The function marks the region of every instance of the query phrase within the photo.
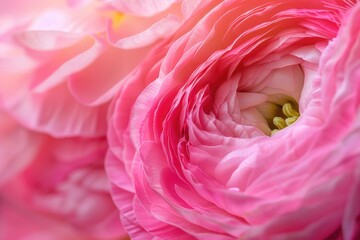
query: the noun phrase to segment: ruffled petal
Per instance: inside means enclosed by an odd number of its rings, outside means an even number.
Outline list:
[[[177,2],[177,0],[158,0],[160,1],[152,0],[143,1],[139,0],[130,1],[118,0],[112,0],[107,2],[111,3],[114,6],[121,12],[132,14],[140,16],[149,16],[154,15],[169,8],[171,5]]]
[[[43,139],[39,134],[33,133],[24,128],[17,123],[3,112],[0,112],[0,155],[2,156],[2,160],[0,162],[0,185],[4,184],[13,177],[15,177],[23,170],[29,165],[36,156],[41,143]]]

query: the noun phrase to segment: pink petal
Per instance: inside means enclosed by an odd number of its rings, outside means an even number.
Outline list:
[[[69,93],[66,85],[60,85],[46,92],[37,94],[24,90],[17,92],[13,99],[7,99],[3,104],[4,108],[18,121],[28,128],[54,136],[62,137],[79,136],[102,136],[106,131],[107,126],[106,119],[107,105],[102,105],[95,107],[88,107],[80,104]]]
[[[1,213],[0,218],[0,239],[7,239],[28,240],[32,239],[41,240],[55,239],[53,240],[74,239],[83,239],[96,240],[88,235],[84,235],[54,219],[39,214],[23,208],[21,206],[17,206],[16,204],[3,199],[1,194],[0,197],[0,209]]]
[[[165,10],[175,3],[179,1],[177,0],[145,0],[147,1],[139,0],[128,1],[124,0],[111,0],[107,2],[111,3],[114,6],[120,11],[126,13],[128,13],[140,16],[149,16],[154,15],[160,12]]]
[[[26,167],[27,167],[36,156],[41,143],[43,139],[38,134],[29,132],[28,130],[24,128],[19,125],[12,119],[3,112],[0,112],[0,155],[2,159],[0,162],[0,185],[1,185],[22,171]]]
[[[150,47],[125,50],[113,47],[109,47],[93,62],[88,67],[77,73],[72,75],[69,81],[69,86],[70,90],[77,100],[88,105],[97,105],[109,101],[114,94],[125,77],[130,74],[146,55],[150,49]]]
[[[170,15],[170,14],[158,20],[158,16],[154,19],[150,18],[131,17],[125,16],[119,30],[114,30],[110,23],[109,28],[108,26],[109,37],[111,41],[115,45],[120,48],[129,49],[143,47],[154,43],[163,37],[169,36],[171,34],[177,29],[180,24],[180,19],[175,15]]]

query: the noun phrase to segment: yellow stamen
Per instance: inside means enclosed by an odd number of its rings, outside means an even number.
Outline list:
[[[293,107],[291,104],[292,103],[285,103],[282,108],[282,110],[286,117],[290,118],[291,117],[298,117],[300,116],[299,112],[295,109]]]
[[[272,136],[278,132],[279,132],[279,129],[273,129],[271,132],[271,136]]]
[[[295,122],[298,118],[297,116],[293,116],[295,117],[290,117],[285,119],[286,125],[289,126]]]
[[[285,120],[281,117],[274,117],[273,120],[274,125],[280,130],[286,127],[287,126]]]
[[[297,121],[297,120],[300,116],[300,113],[295,109],[291,103],[285,103],[282,107],[282,112],[280,115],[273,118],[273,124],[274,124],[276,128],[272,129],[271,134],[271,136],[275,134],[281,130],[292,124]]]

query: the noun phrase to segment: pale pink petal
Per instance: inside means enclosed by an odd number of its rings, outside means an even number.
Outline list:
[[[82,7],[86,5],[91,3],[93,1],[91,0],[67,0],[68,4],[73,7]]]
[[[110,100],[114,93],[127,75],[131,73],[135,68],[139,64],[149,51],[150,47],[131,49],[126,50],[113,47],[109,47],[93,62],[86,68],[71,76],[68,82],[70,90],[77,100],[88,105],[96,105],[101,104]]]
[[[35,17],[40,13],[46,9],[50,7],[60,7],[64,6],[64,1],[62,0],[52,0],[50,5],[48,0],[28,0],[30,1],[24,0],[15,0],[8,2],[10,1],[4,0],[0,0],[0,14],[2,17],[9,16],[13,19],[15,15],[17,19],[20,23],[23,20],[30,20],[30,19]]]
[[[55,8],[48,7],[48,9],[42,12],[27,26],[26,30],[31,31],[58,31],[76,34],[96,34],[104,30],[105,25],[107,18],[105,14],[99,13],[100,9],[99,4],[94,3],[91,5],[82,7],[78,9],[74,8]]]
[[[104,133],[106,128],[106,116],[107,106],[103,105],[92,108],[81,104],[71,95],[65,82],[70,75],[86,67],[98,57],[102,53],[103,49],[98,43],[94,43],[92,39],[85,39],[79,43],[64,50],[52,52],[44,58],[43,54],[40,58],[49,59],[37,71],[33,72],[36,67],[36,62],[25,55],[23,51],[17,47],[9,48],[4,45],[5,52],[9,57],[0,60],[0,67],[7,78],[0,82],[0,97],[1,103],[6,110],[20,122],[32,129],[58,136],[69,136],[82,135],[87,136],[96,135],[98,136]],[[56,59],[51,57],[56,55]]]
[[[66,85],[61,85],[50,90],[45,93],[37,94],[33,94],[30,92],[20,92],[18,96],[10,102],[6,101],[4,108],[18,121],[28,128],[54,136],[60,137],[81,136],[87,137],[96,136],[102,136],[106,131],[106,121],[107,105],[102,105],[95,107],[87,107],[78,103],[68,91]]]
[[[69,47],[83,40],[83,36],[72,33],[67,34],[63,32],[49,31],[36,31],[28,31],[21,33],[17,34],[16,38],[19,42],[25,46],[34,50],[46,51],[53,50],[57,50]]]
[[[201,5],[200,1],[187,1],[176,1],[176,4],[172,4],[169,8],[152,15],[142,15],[137,12],[132,14],[123,14],[120,9],[120,13],[114,13],[108,25],[108,36],[111,42],[116,46],[122,48],[131,48],[140,47],[155,43],[170,36],[180,27],[182,23],[188,20],[193,12]]]
[[[33,133],[24,128],[17,123],[3,112],[0,112],[0,154],[1,158],[0,165],[0,185],[4,184],[7,181],[18,174],[30,164],[32,160],[36,157],[38,150],[43,139],[39,134]]]
[[[170,15],[170,14],[157,21],[156,21],[158,17],[155,19],[148,18],[130,17],[125,16],[124,22],[122,22],[118,31],[113,31],[111,24],[109,26],[109,36],[110,40],[114,43],[114,45],[120,48],[129,49],[143,47],[154,43],[163,37],[165,37],[173,33],[177,29],[180,24],[181,20],[175,15]],[[133,30],[137,30],[136,32]]]
[[[91,39],[83,39],[79,44],[71,46],[71,49],[57,51],[57,59],[53,63],[50,61],[47,62],[48,66],[42,66],[41,70],[39,70],[34,77],[34,79],[39,79],[38,82],[34,81],[31,86],[34,87],[34,93],[42,93],[61,83],[63,83],[67,80],[69,76],[87,67],[95,61],[105,50],[103,46],[99,42],[95,42]],[[68,50],[73,57],[70,59],[61,59],[61,56]],[[51,72],[46,73],[43,69],[44,67],[48,67]],[[79,52],[79,50],[82,51],[84,52]]]
[[[144,1],[138,0],[131,1],[121,0],[112,0],[108,1],[110,3],[114,6],[120,11],[126,13],[128,13],[141,16],[149,16],[154,15],[160,12],[165,10],[175,3],[179,1],[177,0],[148,0]]]

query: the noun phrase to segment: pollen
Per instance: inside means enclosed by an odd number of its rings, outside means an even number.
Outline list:
[[[112,29],[114,30],[118,30],[120,27],[124,19],[125,15],[123,13],[117,12],[113,12],[111,17],[112,25]]]
[[[300,116],[300,114],[291,103],[285,103],[282,107],[282,114],[280,114],[284,116],[275,116],[272,121],[274,125],[277,128],[272,129],[271,135],[273,135],[290,125],[296,122],[296,121]]]

